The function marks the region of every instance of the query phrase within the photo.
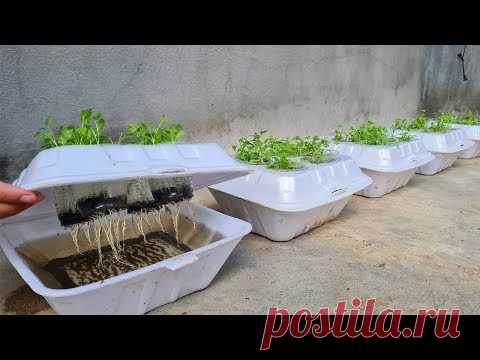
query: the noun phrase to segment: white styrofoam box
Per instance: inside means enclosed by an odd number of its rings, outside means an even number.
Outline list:
[[[461,152],[459,156],[460,159],[471,159],[480,156],[480,140],[474,140],[474,145],[468,149]]]
[[[466,137],[474,142],[474,145],[470,148],[465,150],[460,153],[459,158],[464,159],[471,159],[480,156],[480,126],[476,125],[453,124],[455,127],[461,129],[465,133]]]
[[[75,145],[63,146],[44,150],[37,154],[27,167],[21,174],[14,184],[23,188],[34,190],[72,184],[147,177],[170,177],[174,175],[187,176],[193,175],[193,185],[195,190],[211,184],[247,174],[247,167],[232,158],[218,144],[170,144],[148,145],[125,145],[103,144],[101,145]]]
[[[453,165],[453,164],[463,151],[469,149],[474,146],[474,142],[466,138],[465,132],[458,128],[454,128],[448,131],[435,133],[430,132],[412,131],[412,134],[419,137],[423,142],[428,151],[429,151],[435,155],[435,159],[425,165],[418,168],[417,173],[424,175],[433,175]]]
[[[277,171],[267,169],[261,166],[252,174],[217,184],[208,187],[223,212],[251,223],[254,232],[276,241],[287,241],[299,235],[336,217],[347,203],[352,194],[366,187],[371,183],[371,179],[362,172],[351,158],[340,156],[335,160],[327,163],[315,165],[307,165],[303,170],[287,171]]]
[[[389,193],[406,185],[410,180],[413,176],[417,168],[412,169],[399,172],[384,172],[374,171],[363,169],[362,170],[365,174],[369,176],[373,181],[371,185],[360,191],[355,194],[367,197],[381,197]]]
[[[421,167],[418,168],[416,172],[417,174],[426,175],[433,175],[439,172],[452,166],[454,162],[458,159],[459,152],[449,154],[447,153],[444,154],[440,153],[435,153],[435,159]]]
[[[9,260],[28,285],[38,294],[44,297],[55,311],[60,314],[141,314],[191,293],[205,288],[209,285],[240,240],[251,231],[251,225],[244,221],[233,218],[196,204],[192,204],[196,221],[222,234],[222,238],[209,244],[188,252],[165,260],[158,263],[94,283],[69,289],[54,289],[46,287],[16,250],[19,245],[53,236],[66,231],[60,225],[54,211],[32,218],[11,220],[0,225],[0,246]],[[187,215],[187,208],[183,206],[180,213]]]
[[[223,239],[200,248],[155,264],[96,283],[71,289],[49,289],[42,283],[15,249],[23,243],[41,239],[67,231],[60,225],[54,204],[54,187],[66,185],[147,177],[152,178],[179,176],[191,176],[194,189],[247,174],[251,171],[248,167],[233,159],[218,144],[107,145],[81,145],[63,146],[42,151],[31,162],[13,185],[33,190],[41,190],[45,197],[43,201],[15,216],[0,221],[0,244],[10,262],[34,291],[45,297],[55,311],[61,314],[140,314],[190,293],[207,287],[233,249],[243,236],[251,231],[251,225],[242,221],[193,204],[197,220],[211,229],[220,231],[224,235]]]
[[[417,168],[433,160],[434,156],[427,150],[420,139],[416,139],[411,141],[388,145],[366,145],[347,142],[332,143],[331,147],[335,150],[344,155],[352,157],[361,169],[373,180],[372,184],[356,194],[368,197],[380,197],[401,187],[406,185],[414,174]]]

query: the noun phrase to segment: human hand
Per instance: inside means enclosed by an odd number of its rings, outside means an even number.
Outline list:
[[[12,216],[25,210],[37,203],[41,201],[44,197],[41,193],[37,191],[33,191],[22,189],[0,181],[0,219]]]

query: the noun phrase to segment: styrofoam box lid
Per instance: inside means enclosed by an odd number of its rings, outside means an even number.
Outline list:
[[[412,134],[422,139],[423,143],[429,152],[430,151],[436,153],[453,153],[461,151],[469,148],[474,145],[473,141],[467,139],[465,133],[461,129],[457,128],[453,128],[448,131],[435,133],[429,132],[411,131]]]
[[[406,171],[425,164],[434,159],[434,156],[428,151],[420,138],[412,141],[388,145],[369,145],[357,144],[349,142],[332,143],[330,147],[342,154],[353,158],[359,167],[374,171],[387,172],[399,172]]]
[[[480,126],[476,125],[455,124],[454,124],[454,127],[463,130],[467,138],[468,139],[476,141],[480,141]]]
[[[198,189],[214,183],[244,175],[249,172],[248,167],[230,157],[218,144],[170,144],[148,145],[108,145],[76,145],[56,147],[42,151],[36,155],[14,184],[25,189],[37,190],[72,184],[118,180],[145,177],[153,178],[173,176],[192,176],[194,189]]]
[[[209,188],[218,191],[276,210],[289,212],[309,210],[331,202],[337,201],[358,191],[371,184],[372,180],[362,172],[352,159],[344,156],[339,156],[335,161],[317,165],[309,165],[304,169],[292,171],[276,171],[257,166],[257,171],[246,176],[209,186]]]

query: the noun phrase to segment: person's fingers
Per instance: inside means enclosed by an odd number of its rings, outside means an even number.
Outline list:
[[[9,217],[17,214],[27,209],[33,205],[29,204],[16,204],[4,203],[0,203],[0,219],[3,218]]]
[[[45,197],[41,192],[37,191],[33,191],[37,196],[37,202],[39,202],[43,200],[44,200]]]
[[[6,183],[0,182],[0,203],[9,203],[13,204],[17,203],[30,204],[35,204],[43,199],[43,195],[41,193],[24,189],[19,188]]]

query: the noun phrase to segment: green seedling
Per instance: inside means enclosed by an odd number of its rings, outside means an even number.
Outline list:
[[[327,154],[327,149],[329,144],[328,140],[320,138],[317,136],[307,136],[303,138],[296,137],[292,140],[296,146],[296,155],[301,157],[308,162],[317,164],[325,161]]]
[[[441,122],[445,123],[450,124],[458,123],[459,122],[461,117],[459,115],[452,112],[443,112],[439,114],[436,119]]]
[[[163,125],[170,120],[167,115],[162,115],[159,120],[158,126],[155,127],[150,125],[144,121],[132,122],[129,124],[126,132],[121,134],[118,141],[120,143],[135,144],[150,145],[166,143],[173,143],[178,141],[184,134],[183,126],[180,124],[171,124],[167,126]]]
[[[451,124],[475,125],[480,125],[480,117],[474,115],[473,112],[470,111],[462,115],[450,112],[445,112],[441,113],[438,117],[438,119],[442,119],[445,122]]]
[[[281,170],[291,170],[303,167],[302,160],[314,163],[319,163],[324,161],[327,153],[328,141],[317,136],[312,136],[288,138],[279,138],[269,135],[264,138],[266,131],[259,131],[250,136],[240,138],[238,145],[233,146],[236,158],[251,164],[257,164],[266,165],[267,168]]]
[[[400,142],[411,141],[411,136],[407,129],[400,129],[401,131],[399,135],[392,134],[387,127],[376,124],[373,120],[369,119],[356,128],[352,126],[349,131],[343,131],[342,128],[335,130],[334,141],[339,142],[349,142],[366,145],[383,145],[394,144]]]
[[[442,114],[435,119],[429,119],[426,117],[425,110],[422,110],[419,115],[415,118],[410,120],[406,119],[396,119],[392,129],[396,130],[405,131],[415,130],[425,132],[444,132],[450,130],[449,123],[454,119],[454,114],[446,113]]]
[[[292,170],[299,169],[303,167],[303,164],[299,161],[295,159],[284,156],[273,156],[267,164],[266,167],[270,169],[279,170]]]
[[[480,125],[480,116],[475,116],[470,110],[469,112],[462,116],[458,118],[458,122],[459,124],[470,125]]]
[[[96,144],[111,143],[112,139],[108,136],[102,134],[105,124],[103,114],[92,109],[88,108],[81,111],[80,114],[80,126],[68,125],[67,126],[61,125],[56,132],[51,129],[51,125],[52,119],[49,117],[44,118],[43,123],[44,127],[38,131],[34,133],[34,137],[39,138],[41,142],[41,148],[46,149],[59,146],[68,145],[89,145]]]

